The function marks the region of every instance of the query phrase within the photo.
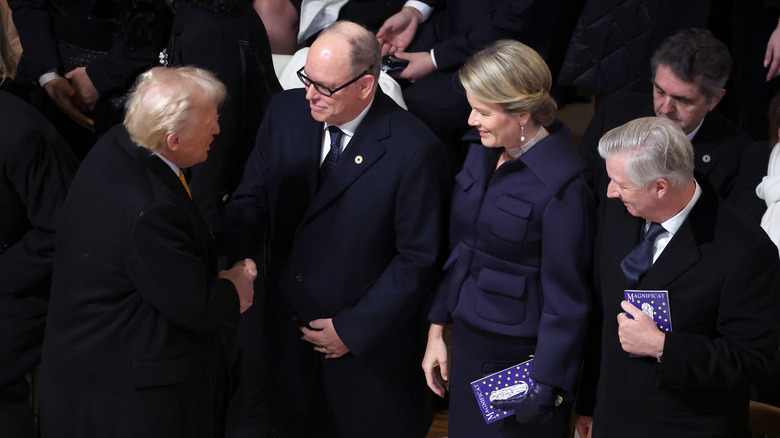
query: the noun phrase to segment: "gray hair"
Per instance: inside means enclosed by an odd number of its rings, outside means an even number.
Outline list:
[[[657,71],[658,66],[662,64],[669,67],[676,76],[685,82],[694,83],[701,76],[701,91],[707,99],[708,104],[720,93],[728,79],[730,73],[732,60],[726,45],[714,37],[710,31],[702,29],[691,28],[682,30],[666,38],[654,53],[651,59],[651,67],[654,78]]]
[[[200,122],[194,119],[192,112],[194,108],[205,103],[213,103],[218,106],[225,100],[226,88],[211,72],[195,67],[187,66],[174,68],[155,67],[140,75],[131,92],[124,123],[133,141],[139,145],[153,151],[159,151],[164,147],[168,135],[175,132],[180,132],[191,124]]]
[[[543,125],[548,125],[553,122],[557,106],[550,94],[552,79],[550,69],[538,53],[531,48],[515,40],[499,40],[473,55],[460,70],[458,74],[460,81],[468,93],[483,102],[498,105],[509,114],[529,113],[536,122]]]
[[[375,35],[362,26],[356,23],[342,20],[336,22],[321,32],[320,37],[330,34],[334,34],[343,39],[350,45],[350,57],[351,63],[350,70],[350,74],[354,76],[366,71],[378,81],[382,63],[381,47]]]
[[[682,188],[693,179],[694,161],[693,146],[679,126],[666,118],[654,117],[646,117],[634,120],[607,132],[599,141],[598,149],[602,158],[607,159],[619,155],[628,155],[626,167],[626,175],[636,186],[644,188],[657,179],[662,178],[667,180],[671,187]]]

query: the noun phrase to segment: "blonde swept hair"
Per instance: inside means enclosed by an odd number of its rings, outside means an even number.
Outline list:
[[[182,131],[192,124],[201,122],[193,115],[193,110],[201,105],[211,103],[220,106],[224,101],[226,94],[226,88],[211,72],[195,67],[188,66],[175,68],[155,67],[140,75],[131,92],[124,121],[125,126],[134,142],[141,146],[154,151],[160,151],[166,143],[168,134]]]
[[[460,70],[458,76],[465,89],[469,94],[482,102],[499,105],[509,114],[529,113],[534,121],[542,125],[548,125],[553,122],[557,106],[550,94],[552,83],[552,76],[548,66],[538,53],[531,48],[515,40],[499,40],[473,55]]]

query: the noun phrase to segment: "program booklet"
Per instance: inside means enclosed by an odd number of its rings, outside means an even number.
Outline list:
[[[486,376],[472,382],[471,385],[481,412],[485,420],[488,424],[515,414],[510,410],[499,410],[492,407],[492,401],[498,399],[504,399],[521,396],[527,393],[533,384],[533,379],[530,378],[530,372],[533,362],[533,358],[508,368]]]
[[[664,290],[625,290],[624,293],[625,300],[631,303],[652,319],[657,325],[661,331],[668,332],[672,331],[671,309],[670,311],[668,291]],[[638,355],[630,354],[632,358]],[[633,319],[630,314],[626,315]]]
[[[669,302],[668,291],[664,290],[624,290],[625,300],[631,303],[652,319],[663,332],[672,332],[672,326]],[[631,314],[626,315],[631,319]]]

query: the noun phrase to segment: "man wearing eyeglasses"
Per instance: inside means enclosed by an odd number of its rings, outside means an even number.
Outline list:
[[[311,47],[305,65],[297,74],[306,87],[278,94],[269,106],[242,181],[227,208],[223,244],[233,258],[266,250],[263,366],[265,387],[256,391],[247,412],[260,412],[265,403],[275,434],[286,437],[424,437],[430,424],[429,396],[420,366],[423,350],[423,304],[435,282],[440,263],[446,194],[444,147],[428,128],[377,89],[381,49],[374,35],[354,23],[338,22],[322,33]],[[260,346],[260,336],[248,342]]]

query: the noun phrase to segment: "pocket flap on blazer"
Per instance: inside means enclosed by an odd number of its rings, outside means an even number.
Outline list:
[[[482,268],[480,272],[477,284],[480,289],[508,297],[520,299],[525,294],[526,277],[519,275],[496,271],[486,268]]]
[[[134,361],[132,367],[132,383],[135,388],[141,388],[167,385],[179,383],[187,380],[189,372],[189,361],[187,357],[180,357],[172,359],[153,361]]]
[[[496,206],[500,209],[512,215],[522,218],[528,218],[532,212],[534,204],[530,202],[505,193],[500,196],[496,202]]]

